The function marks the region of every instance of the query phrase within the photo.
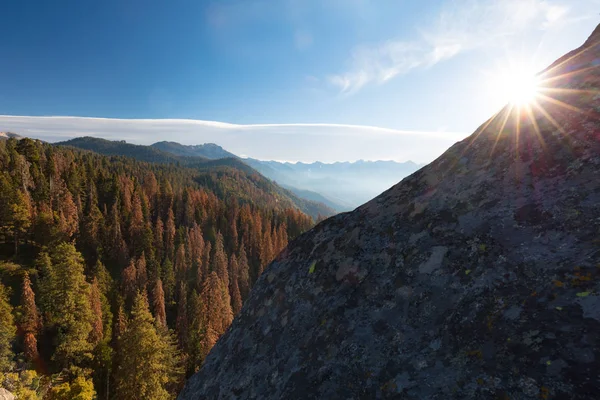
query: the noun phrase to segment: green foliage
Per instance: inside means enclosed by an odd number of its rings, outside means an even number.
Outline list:
[[[79,376],[71,382],[66,382],[52,388],[49,396],[49,400],[94,400],[96,397],[96,393],[94,389],[93,384],[89,379]]]
[[[0,387],[5,388],[15,395],[18,400],[42,400],[46,391],[46,385],[42,376],[39,376],[35,370],[24,370],[19,372],[0,373]]]
[[[15,338],[16,330],[12,313],[13,309],[8,300],[8,293],[6,288],[0,283],[0,371],[6,371],[10,369],[14,355],[12,351],[12,344]]]
[[[132,311],[132,318],[119,340],[118,366],[116,373],[116,384],[118,397],[122,399],[167,399],[172,398],[167,389],[169,385],[177,381],[179,372],[178,361],[178,355],[172,338],[167,332],[159,333],[153,317],[150,313],[146,295],[138,294],[135,299]]]
[[[72,244],[61,243],[51,251],[48,265],[48,257],[42,253],[40,263],[46,271],[42,278],[42,294],[44,310],[49,325],[53,326],[57,329],[56,348],[53,359],[61,366],[65,368],[72,364],[77,365],[85,359],[91,359],[92,344],[87,340],[92,328],[92,315],[89,296],[89,285],[85,279],[83,261],[81,255]]]

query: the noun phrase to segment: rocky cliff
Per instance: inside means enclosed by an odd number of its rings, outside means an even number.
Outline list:
[[[452,147],[437,160],[353,212],[330,218],[292,243],[261,276],[240,315],[210,353],[201,371],[189,380],[179,399],[310,399],[314,398],[367,399],[387,398],[418,399],[597,399],[600,395],[600,119],[600,30],[579,49],[558,61],[542,74],[546,89],[536,105],[519,109],[507,106],[471,136]]]

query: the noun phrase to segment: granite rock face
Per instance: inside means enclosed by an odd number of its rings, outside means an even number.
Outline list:
[[[15,398],[15,397],[12,393],[7,390],[3,388],[0,388],[0,400],[14,400]]]
[[[290,244],[261,276],[243,310],[210,353],[201,371],[189,380],[179,399],[389,399],[600,399],[600,91],[600,32],[598,28],[585,44],[547,69],[542,76],[548,89],[531,109],[506,107],[465,140],[454,145],[437,160],[353,212],[333,216]]]

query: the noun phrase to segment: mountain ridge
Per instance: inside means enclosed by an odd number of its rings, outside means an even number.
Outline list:
[[[213,143],[207,143],[199,145],[183,145],[179,143],[162,141],[154,143],[152,147],[177,156],[199,156],[211,159],[228,158],[237,158],[243,161],[266,177],[287,188],[299,196],[313,200],[317,199],[337,211],[348,211],[369,200],[394,184],[400,179],[423,166],[412,161],[400,162],[386,160],[343,162],[326,163],[318,161],[310,163],[302,162],[284,162],[272,160],[260,160],[253,158],[241,158]]]
[[[197,145],[183,145],[179,143],[170,141],[160,141],[162,142],[157,142],[151,145],[151,147],[156,148],[162,151],[181,156],[198,156],[210,159],[229,158],[237,158],[237,156],[225,150],[219,145],[212,143],[208,143]]]
[[[55,143],[55,145],[73,147],[109,156],[117,156],[130,157],[142,161],[156,163],[175,164],[197,169],[204,172],[203,178],[206,184],[211,186],[219,193],[223,195],[225,191],[236,191],[241,197],[258,195],[262,199],[261,192],[280,201],[288,201],[293,204],[299,209],[312,217],[315,221],[321,216],[329,216],[335,214],[335,210],[323,204],[302,198],[288,190],[270,181],[250,166],[243,162],[238,158],[229,158],[211,159],[198,156],[179,156],[163,151],[151,146],[129,144],[124,141],[112,141],[104,139],[89,137],[82,137],[62,142]],[[240,180],[244,187],[254,186],[258,193],[249,193],[237,187],[236,180]],[[219,177],[226,180],[227,184],[219,181]]]

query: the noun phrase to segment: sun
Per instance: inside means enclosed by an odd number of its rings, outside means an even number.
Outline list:
[[[515,107],[523,107],[532,104],[536,99],[540,92],[540,79],[532,68],[524,66],[513,66],[510,67],[493,74],[491,84],[493,92],[493,96],[497,98],[500,103],[509,103]]]

